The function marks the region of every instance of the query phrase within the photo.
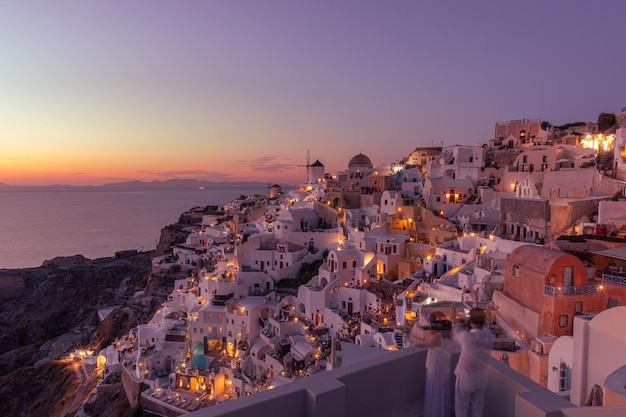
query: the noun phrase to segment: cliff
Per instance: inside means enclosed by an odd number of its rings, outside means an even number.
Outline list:
[[[73,349],[88,347],[96,352],[140,323],[147,321],[172,289],[175,276],[168,274],[151,274],[151,260],[154,253],[127,251],[117,253],[115,257],[91,260],[79,255],[52,259],[43,263],[41,267],[15,270],[0,270],[0,406],[0,416],[63,416],[75,413],[88,398],[97,381],[94,374],[86,374],[78,364],[65,359]],[[92,402],[89,416],[131,416],[133,412],[120,389]],[[181,227],[172,225],[163,229],[159,249],[165,252],[186,236]],[[98,310],[110,306],[119,306],[101,324],[98,320]]]

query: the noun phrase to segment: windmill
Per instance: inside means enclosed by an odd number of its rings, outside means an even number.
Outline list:
[[[310,161],[310,153],[308,149],[307,148],[306,157],[306,165],[297,165],[297,167],[306,167],[306,178],[305,182],[308,184],[310,181],[310,170],[311,166]]]

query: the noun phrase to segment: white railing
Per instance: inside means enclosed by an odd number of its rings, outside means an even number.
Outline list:
[[[581,295],[601,293],[603,291],[595,285],[573,286],[566,286],[560,287],[545,285],[545,289],[544,291],[545,295],[552,296],[552,297],[566,295]]]

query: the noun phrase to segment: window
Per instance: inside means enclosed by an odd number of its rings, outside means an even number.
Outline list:
[[[439,197],[436,197],[436,201],[439,202],[441,201],[441,197],[437,196]]]
[[[581,301],[577,301],[576,303],[575,301],[574,309],[575,313],[582,313],[583,309],[583,302]]]
[[[522,161],[525,165],[528,161],[528,156],[526,155],[523,156],[523,161]]]
[[[513,270],[513,276],[517,277],[521,276],[520,275],[519,269],[520,271],[519,265],[514,265]]]
[[[568,316],[566,315],[561,315],[559,318],[559,327],[564,328],[568,326]]]
[[[342,269],[346,269],[347,267],[347,263],[345,260],[342,264]]]

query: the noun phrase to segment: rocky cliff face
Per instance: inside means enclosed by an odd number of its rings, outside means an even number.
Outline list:
[[[160,238],[155,251],[155,256],[161,256],[167,253],[171,252],[172,247],[185,242],[188,233],[183,230],[183,225],[179,223],[175,223],[164,227],[161,231]]]
[[[115,257],[90,260],[80,256],[57,258],[45,262],[41,267],[16,270],[0,270],[0,405],[0,416],[63,416],[74,413],[87,397],[96,380],[89,380],[76,363],[64,360],[72,349],[88,347],[96,351],[112,342],[116,338],[128,333],[129,329],[149,319],[173,287],[174,276],[167,274],[155,275],[151,273],[151,260],[154,253],[119,252]],[[110,398],[99,399],[108,406],[92,407],[93,416],[132,415],[133,411],[120,393],[112,393]],[[169,226],[163,229],[159,249],[164,253],[185,236],[181,227]],[[115,305],[121,306],[99,324],[97,315],[98,309]]]

